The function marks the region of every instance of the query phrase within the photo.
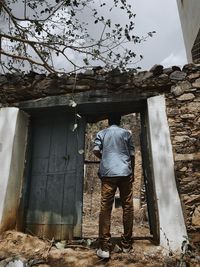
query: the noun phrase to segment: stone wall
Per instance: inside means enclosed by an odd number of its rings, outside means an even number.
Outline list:
[[[186,222],[188,230],[192,232],[200,230],[200,68],[190,65],[184,67],[182,74],[178,71],[171,74],[171,78],[174,84],[171,88],[171,93],[166,94],[167,102],[167,111],[174,154],[175,164],[175,171],[179,190],[182,198]]]
[[[108,90],[109,94],[123,94],[123,91],[131,93],[137,91],[137,96],[141,96],[143,99],[160,94],[165,94],[167,107],[167,111],[175,162],[175,171],[179,190],[182,200],[187,227],[190,232],[194,231],[197,232],[200,230],[200,65],[189,64],[184,66],[182,70],[176,66],[166,69],[159,65],[155,65],[150,71],[139,72],[137,75],[133,70],[125,73],[120,73],[116,70],[106,74],[100,67],[86,72],[83,74],[78,74],[76,80],[74,75],[64,75],[60,77],[51,74],[47,76],[42,74],[30,73],[26,75],[18,74],[12,74],[0,75],[0,102],[2,106],[15,106],[17,102],[26,100],[42,98],[48,96],[74,94],[81,92],[97,90]]]
[[[48,75],[31,72],[27,74],[18,73],[10,74],[0,75],[0,101],[4,106],[11,105],[17,102],[42,98],[49,96],[76,94],[81,92],[99,90],[108,90],[112,92],[132,90],[138,94],[144,95],[144,97],[158,94],[158,92],[164,92],[171,86],[171,82],[167,74],[163,73],[163,66],[157,66],[151,70],[153,71],[147,71],[141,72],[136,75],[134,71],[130,71],[126,73],[120,73],[117,69],[107,73],[100,69],[89,70],[82,74],[74,75],[67,75],[58,76],[55,74],[50,74]]]

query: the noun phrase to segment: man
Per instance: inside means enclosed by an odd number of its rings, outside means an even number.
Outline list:
[[[110,258],[110,253],[109,249],[110,245],[110,222],[112,207],[116,190],[118,187],[120,195],[123,211],[123,221],[124,233],[121,239],[122,250],[127,253],[132,247],[133,210],[133,192],[132,188],[134,168],[134,147],[131,132],[120,127],[121,116],[118,114],[111,114],[108,119],[109,127],[97,133],[94,143],[93,153],[100,159],[100,164],[98,173],[101,180],[101,207],[99,217],[99,248],[97,251],[97,255],[102,258]]]

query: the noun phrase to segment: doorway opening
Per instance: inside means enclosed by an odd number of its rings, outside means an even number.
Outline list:
[[[103,120],[96,123],[88,123],[86,127],[85,144],[85,154],[84,177],[83,209],[83,213],[82,236],[85,238],[98,238],[98,220],[100,207],[101,187],[101,182],[97,175],[99,161],[92,152],[93,146],[93,141],[97,132],[107,127],[107,120]],[[135,239],[150,239],[151,237],[147,207],[147,200],[142,166],[141,143],[141,118],[140,113],[132,113],[121,117],[121,127],[132,131],[135,148],[135,170],[134,175],[135,179],[133,185],[134,222],[133,235]],[[111,218],[111,233],[112,237],[120,237],[123,232],[122,215],[122,209],[119,198],[119,193],[116,192]]]
[[[148,218],[148,229],[155,244],[161,244],[168,248],[169,235],[174,248],[180,248],[183,236],[187,235],[179,197],[175,181],[173,155],[167,118],[165,99],[163,95],[154,96],[147,99],[142,95],[137,98],[134,94],[125,94],[123,99],[119,101],[120,94],[100,94],[96,92],[85,98],[80,98],[80,103],[77,107],[78,114],[82,117],[79,127],[74,132],[74,112],[71,108],[67,109],[61,100],[53,99],[50,106],[55,108],[47,107],[46,99],[24,105],[24,111],[29,110],[31,116],[35,116],[35,124],[33,138],[33,150],[31,162],[32,170],[31,174],[38,183],[43,183],[42,189],[47,195],[43,205],[38,204],[38,194],[43,200],[45,194],[40,193],[41,186],[34,181],[30,187],[32,194],[27,194],[28,190],[24,192],[24,199],[29,195],[29,210],[25,209],[28,215],[25,224],[36,230],[35,234],[39,235],[38,230],[43,229],[42,234],[49,238],[63,239],[82,238],[92,234],[85,230],[85,225],[94,230],[94,236],[98,235],[98,216],[100,201],[94,202],[100,190],[95,190],[100,182],[96,176],[97,170],[91,175],[87,175],[87,165],[96,165],[86,155],[85,160],[83,153],[85,134],[85,123],[93,123],[105,119],[110,112],[121,112],[126,115],[135,112],[127,126],[135,133],[134,118],[141,122],[138,137],[141,135],[140,147],[138,151],[142,165],[140,189],[139,194],[135,194],[135,198],[140,198],[135,201],[138,205],[142,214]],[[88,206],[84,197],[84,217],[82,213],[83,203],[83,182],[85,182],[85,193],[89,193]],[[88,220],[92,224],[86,224],[85,215],[90,215]],[[83,181],[83,168],[85,164],[85,181]],[[178,228],[169,227],[172,221]],[[141,237],[148,239],[144,230]],[[92,178],[92,187],[89,183],[88,177]],[[92,124],[96,127],[95,134],[99,129],[97,124]],[[170,210],[170,216],[166,216],[166,210]],[[98,207],[97,212],[93,210],[93,206]],[[56,186],[48,179],[55,180]],[[135,232],[136,226],[136,208],[135,210]],[[142,220],[142,226],[145,217],[139,216]],[[96,215],[96,220],[92,218],[92,214]],[[114,222],[122,216],[117,216]],[[40,165],[44,161],[44,168]],[[62,189],[62,194],[57,193]],[[25,187],[28,179],[25,179]],[[43,118],[47,115],[47,120]],[[57,182],[61,183],[60,187]],[[45,120],[41,123],[41,119]]]

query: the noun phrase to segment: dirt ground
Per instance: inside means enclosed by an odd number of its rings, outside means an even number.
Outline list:
[[[67,243],[61,242],[54,243],[48,240],[43,240],[33,236],[13,231],[6,231],[0,237],[0,266],[2,267],[7,266],[7,263],[14,259],[20,260],[28,264],[26,266],[53,267],[90,267],[94,266],[119,267],[140,267],[144,266],[151,267],[166,267],[171,266],[178,267],[200,267],[200,256],[185,256],[183,262],[181,255],[163,256],[160,247],[152,245],[149,241],[141,240],[136,240],[134,244],[134,249],[129,253],[119,253],[114,249],[111,254],[111,258],[107,261],[99,259],[95,254],[96,248],[95,239],[84,239],[77,241],[72,241]]]
[[[117,244],[120,240],[120,236],[122,232],[121,221],[121,217],[122,213],[121,208],[113,208],[112,225],[111,231],[113,239],[113,249],[111,253],[111,258],[107,261],[99,259],[96,255],[98,224],[98,211],[99,207],[98,203],[100,195],[96,193],[94,198],[87,194],[84,197],[85,204],[83,220],[83,239],[79,240],[54,242],[54,240],[46,240],[26,234],[14,231],[7,231],[0,235],[0,267],[6,266],[12,260],[20,260],[24,262],[29,266],[48,267],[90,267],[94,266],[117,267],[140,267],[144,266],[151,267],[188,267],[200,267],[200,257],[197,251],[193,247],[189,254],[183,255],[169,255],[163,256],[162,248],[153,244],[148,240],[139,240],[140,237],[149,238],[149,229],[148,224],[145,218],[144,211],[139,211],[135,213],[134,232],[135,239],[133,245],[133,250],[127,254],[116,251],[118,250]],[[182,263],[182,257],[184,260]]]
[[[151,246],[149,242],[137,242],[136,248],[133,252],[126,254],[112,252],[110,261],[103,261],[96,256],[95,251],[95,245],[92,245],[87,241],[74,242],[66,243],[66,248],[58,248],[49,241],[40,239],[36,237],[13,231],[6,231],[0,238],[0,260],[1,258],[0,266],[6,266],[6,263],[13,259],[19,259],[29,264],[28,266],[52,267],[71,266],[87,267],[98,266],[138,266],[162,266],[162,258],[160,258],[159,248]]]

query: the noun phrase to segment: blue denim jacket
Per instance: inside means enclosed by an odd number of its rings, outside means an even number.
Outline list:
[[[134,148],[132,136],[131,131],[126,130],[116,125],[113,125],[97,133],[96,137],[94,141],[94,146],[93,150],[99,150],[102,155],[102,158],[100,162],[99,170],[99,174],[100,178],[103,177],[109,177],[128,176],[132,174],[131,160],[131,156],[134,156]]]

